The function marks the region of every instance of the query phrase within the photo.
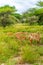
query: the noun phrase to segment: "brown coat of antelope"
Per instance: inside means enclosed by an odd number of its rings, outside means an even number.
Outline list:
[[[32,43],[33,40],[36,40],[39,44],[40,40],[40,33],[30,33],[28,37],[29,37],[30,44],[31,43]]]
[[[20,40],[24,39],[22,40],[24,40],[28,39],[30,42],[31,44],[33,40],[38,41],[36,42],[40,43],[40,33],[34,33],[22,32],[17,32],[16,34],[16,38]],[[22,36],[22,34],[23,34],[23,35]],[[24,35],[26,36],[23,36]]]

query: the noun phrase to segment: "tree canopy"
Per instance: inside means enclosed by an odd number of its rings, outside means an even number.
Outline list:
[[[13,7],[6,5],[7,6],[0,7],[0,25],[4,27],[6,27],[8,25],[13,24],[17,22],[18,22],[20,21],[16,18],[17,17],[12,14],[15,14],[16,10],[17,11],[15,7]]]

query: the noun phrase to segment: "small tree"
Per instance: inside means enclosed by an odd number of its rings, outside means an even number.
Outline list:
[[[13,7],[6,5],[7,6],[0,7],[0,25],[4,27],[7,27],[5,26],[12,24],[17,22],[15,21],[18,21],[16,17],[13,15],[16,11],[15,7]]]

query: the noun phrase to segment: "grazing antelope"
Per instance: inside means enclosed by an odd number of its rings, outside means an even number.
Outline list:
[[[20,40],[22,40],[27,39],[25,38],[27,37],[23,36],[24,32],[17,32],[16,34],[16,38]]]
[[[32,44],[32,41],[35,40],[39,43],[40,41],[40,34],[38,33],[30,33],[29,35],[29,39]]]

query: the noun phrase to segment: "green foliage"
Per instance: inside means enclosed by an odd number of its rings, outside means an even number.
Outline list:
[[[14,60],[10,60],[6,62],[5,65],[15,65],[16,63],[16,61]]]
[[[35,49],[30,46],[25,46],[22,51],[23,51],[22,57],[23,61],[29,63],[33,63],[37,61],[38,61],[38,60],[40,56],[35,50]]]
[[[38,3],[36,5],[40,7],[43,7],[43,1],[38,1]]]
[[[37,49],[38,53],[43,56],[43,46],[39,46]]]
[[[18,20],[13,14],[14,14],[16,10],[15,7],[12,7],[7,5],[7,6],[0,7],[0,26],[6,27],[7,26],[15,23],[19,21]]]
[[[35,63],[32,65],[39,65],[41,63]]]
[[[12,14],[10,13],[16,11],[15,7],[12,7],[8,5],[6,5],[1,7],[0,8],[0,15],[4,15],[4,13]]]
[[[23,51],[23,56],[22,56],[24,60],[25,63],[25,61],[29,63],[30,62],[30,63],[33,63],[36,62],[36,59],[37,59],[38,55],[41,55],[42,54],[43,55],[43,50],[42,49],[43,49],[43,45],[42,48],[41,47],[34,46],[35,44],[37,45],[35,41],[32,42],[31,46],[29,46],[30,43],[29,43],[29,39],[28,40],[27,39],[22,41],[20,41],[19,39],[15,38],[15,35],[17,32],[28,32],[29,33],[35,32],[36,33],[36,32],[39,32],[41,35],[42,40],[41,41],[43,41],[43,26],[38,26],[38,25],[37,26],[29,26],[25,24],[17,24],[3,28],[3,27],[0,27],[0,62],[4,63],[3,62],[6,62],[9,58],[11,58],[13,55],[15,59],[15,56],[18,56],[18,55],[22,47],[24,47],[23,49],[24,51]],[[9,35],[7,33],[11,32],[12,34],[10,34]],[[22,36],[25,36],[25,35],[22,35]],[[28,35],[26,36],[26,39]],[[10,63],[9,61],[8,63]],[[32,45],[33,44],[33,46]],[[26,46],[26,45],[28,45]],[[30,57],[30,56],[32,56]],[[29,59],[29,58],[31,58]],[[25,59],[27,59],[25,60]],[[13,61],[12,62],[13,63]],[[34,44],[33,44],[34,43]],[[39,44],[39,43],[38,43]],[[24,46],[25,46],[25,47]],[[34,60],[35,59],[35,60]],[[33,60],[34,60],[34,61]]]
[[[6,62],[12,55],[16,56],[18,54],[19,48],[18,42],[17,42],[13,40],[11,39],[13,38],[6,37],[8,38],[4,37],[3,40],[3,42],[1,39],[2,42],[0,42],[0,62]]]
[[[42,44],[43,46],[43,37],[42,35],[40,42],[40,44]]]
[[[37,21],[39,25],[43,25],[43,8],[40,8],[35,11],[35,15],[38,16],[38,21]]]
[[[35,25],[33,24],[39,25],[43,25],[43,6],[43,1],[39,1],[37,4],[37,6],[38,6],[42,7],[42,8],[37,8],[39,7],[35,8],[31,8],[28,10],[26,11],[28,12],[23,13],[23,22],[30,23],[28,24]],[[35,17],[34,18],[34,16],[35,16]]]

